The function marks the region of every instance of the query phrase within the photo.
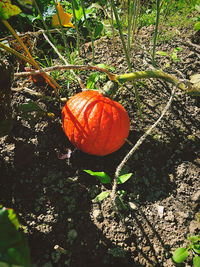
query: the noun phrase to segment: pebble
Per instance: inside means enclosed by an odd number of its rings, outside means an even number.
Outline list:
[[[100,215],[101,211],[96,209],[93,211],[93,216],[95,219]]]
[[[136,204],[135,204],[132,202],[128,202],[129,205],[132,210],[137,210],[137,208]]]
[[[158,213],[159,217],[162,218],[163,218],[164,208],[163,206],[157,205],[156,206]]]

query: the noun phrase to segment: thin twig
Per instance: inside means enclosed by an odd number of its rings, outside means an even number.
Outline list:
[[[49,72],[57,70],[75,69],[84,70],[95,70],[103,72],[107,74],[110,80],[115,80],[116,76],[115,74],[111,73],[106,69],[97,67],[98,66],[84,65],[70,65],[70,64],[66,66],[64,65],[56,65],[52,67],[49,67],[38,70],[34,70],[27,72],[23,72],[15,73],[14,76],[17,77],[25,76],[30,75],[38,74],[46,72]]]
[[[47,41],[57,54],[63,62],[64,62],[66,66],[70,66],[70,65],[64,57],[60,54],[58,50],[54,45],[49,39],[45,33],[43,31],[43,35],[44,37]],[[81,89],[85,89],[86,88],[79,76],[75,74],[75,73],[71,68],[70,71],[77,80],[79,82]]]
[[[38,37],[39,35],[48,32],[45,30],[41,29],[35,32],[32,32],[28,31],[24,33],[18,33],[18,36],[21,38],[29,35],[30,36]],[[3,38],[0,38],[0,42],[4,41],[5,40],[13,39],[13,35],[9,35]],[[59,33],[59,35],[61,31],[59,30],[61,29],[56,28],[54,29],[49,29],[49,32],[54,33]],[[69,29],[64,29],[64,31],[66,31]]]
[[[200,49],[200,45],[192,43],[189,39],[183,44],[187,45],[188,43],[188,45],[194,47],[192,48]]]
[[[29,95],[38,97],[42,97],[43,95],[40,93],[30,89],[26,87],[23,86],[19,88],[12,88],[11,90],[15,92],[19,92],[22,91],[29,94]]]
[[[115,201],[117,188],[117,180],[119,176],[122,169],[127,162],[133,154],[145,140],[146,138],[159,123],[171,105],[173,99],[177,86],[173,88],[170,98],[157,121],[145,132],[143,136],[142,135],[138,141],[137,141],[135,145],[124,158],[118,166],[115,172],[114,182],[113,183],[111,195],[111,199],[114,205],[115,205]]]

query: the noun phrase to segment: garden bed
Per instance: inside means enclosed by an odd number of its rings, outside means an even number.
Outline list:
[[[126,172],[132,172],[133,176],[127,183],[120,185],[119,189],[127,191],[122,200],[130,207],[127,211],[121,210],[118,214],[113,210],[109,198],[100,203],[93,203],[92,199],[106,187],[82,170],[104,171],[113,178],[117,166],[132,147],[143,134],[159,117],[170,97],[172,86],[160,80],[142,80],[137,86],[141,102],[143,118],[139,114],[136,102],[132,83],[127,84],[117,92],[113,98],[124,106],[130,117],[131,130],[127,142],[116,152],[110,155],[102,157],[88,155],[75,149],[64,134],[61,125],[61,108],[55,98],[50,97],[52,93],[49,88],[46,93],[50,98],[39,98],[34,94],[22,90],[18,92],[13,91],[11,105],[16,118],[11,135],[0,138],[1,165],[1,176],[0,203],[5,206],[14,208],[19,217],[21,223],[28,235],[33,266],[70,266],[74,267],[111,266],[175,266],[170,255],[176,248],[187,244],[187,235],[197,234],[199,230],[198,216],[200,205],[200,103],[198,98],[188,96],[177,88],[172,105],[159,125],[147,138],[126,165]],[[159,43],[156,50],[165,52],[169,55],[156,55],[156,62],[164,71],[175,75],[180,79],[188,79],[200,69],[200,47],[191,33],[181,29],[171,39]],[[95,42],[95,64],[106,63],[115,67],[115,73],[120,74],[129,72],[127,66],[120,40],[116,39],[116,46],[114,50],[112,42],[108,37],[104,37]],[[143,27],[139,32],[135,43],[133,43],[131,63],[134,71],[152,69],[151,58],[147,51],[153,48],[151,41],[154,29]],[[34,101],[45,110],[55,114],[54,119],[44,116],[33,122],[20,116],[17,112],[18,105],[26,103],[30,100]],[[84,64],[91,63],[92,55],[89,44],[82,46],[81,53]],[[79,84],[74,80],[66,91],[66,97],[73,95],[81,90]],[[43,88],[29,82],[25,86],[35,92],[41,92]],[[65,153],[67,148],[72,151],[70,158],[61,160],[59,156]],[[78,73],[85,83],[88,75],[86,71]],[[14,80],[13,89],[21,85],[22,78]],[[177,59],[172,58],[173,51],[177,51]],[[111,190],[110,186],[106,186],[107,190]],[[188,261],[189,267],[191,263],[189,257]],[[175,50],[178,46],[182,49]]]

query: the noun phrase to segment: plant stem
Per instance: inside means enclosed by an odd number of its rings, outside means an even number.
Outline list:
[[[68,50],[69,49],[67,44],[67,40],[63,29],[63,25],[62,27],[60,16],[57,8],[57,4],[56,4],[55,0],[53,0],[54,5],[56,10],[56,13],[58,17],[59,24],[61,31],[62,37],[64,44],[65,48]]]
[[[113,203],[113,205],[115,205],[115,201],[117,189],[117,181],[121,171],[124,166],[130,158],[139,147],[145,140],[146,138],[159,123],[163,117],[165,115],[171,104],[174,96],[176,87],[174,87],[171,94],[170,98],[167,104],[163,110],[160,116],[154,124],[145,132],[143,136],[141,136],[139,140],[136,142],[135,146],[131,149],[118,166],[115,172],[114,182],[113,183],[111,195],[111,199]]]
[[[10,29],[11,34],[15,37],[26,53],[32,62],[32,65],[36,66],[34,67],[38,66],[38,65],[33,58],[28,49],[25,45],[22,40],[17,34],[15,31],[7,21],[8,20],[2,20],[2,21],[4,24],[8,29],[9,31]]]
[[[92,64],[95,64],[94,58],[95,56],[94,39],[94,37],[91,31],[90,26],[86,17],[85,9],[84,5],[83,0],[80,0],[83,12],[83,14],[86,25],[87,28],[91,39],[92,45]]]
[[[110,0],[110,2],[112,6],[115,16],[116,21],[117,23],[120,36],[120,37],[123,47],[126,58],[126,59],[128,66],[129,71],[132,72],[132,69],[130,59],[130,55],[127,49],[124,38],[121,25],[118,14],[116,7],[113,0]],[[140,113],[141,118],[142,117],[142,113],[141,108],[139,96],[137,88],[133,83],[135,94],[136,100],[138,109]]]
[[[126,59],[128,66],[129,71],[132,72],[132,69],[130,61],[130,56],[127,49],[124,38],[121,25],[118,14],[116,7],[113,0],[110,0],[111,5],[114,12],[115,18],[117,23],[118,29],[120,36],[120,37],[123,47],[126,58]]]
[[[110,12],[111,14],[111,25],[112,33],[113,37],[112,35],[113,43],[113,48],[115,49],[116,46],[115,45],[116,41],[115,43],[115,37],[114,26],[113,13],[112,4],[111,6]]]
[[[179,88],[183,90],[185,89],[185,85],[184,84],[179,82],[179,80],[175,77],[166,73],[161,70],[157,70],[155,71],[139,71],[134,73],[130,73],[119,75],[118,74],[116,78],[118,82],[119,80],[119,83],[123,83],[129,81],[134,81],[139,79],[148,78],[146,79],[153,78],[162,79],[175,85]]]
[[[80,36],[78,26],[76,15],[75,8],[74,0],[72,0],[72,5],[73,15],[75,23],[75,27],[77,35],[77,47],[78,53],[80,56]]]
[[[0,47],[9,52],[15,55],[19,58],[32,65],[33,62],[28,58],[24,56],[24,55],[9,47],[0,42]]]
[[[17,77],[30,75],[34,74],[38,74],[42,73],[47,72],[58,70],[74,69],[83,70],[95,70],[100,71],[106,73],[111,81],[116,81],[116,75],[111,73],[106,69],[95,66],[87,65],[66,65],[68,66],[60,65],[54,65],[56,66],[44,68],[39,70],[33,70],[29,72],[24,72],[16,73],[15,76]]]
[[[134,35],[136,31],[137,24],[137,20],[139,16],[140,8],[140,0],[135,0],[134,3],[134,12],[135,12],[133,17],[132,28],[132,41],[134,36]]]
[[[156,25],[154,34],[153,45],[152,59],[152,63],[154,67],[156,67],[155,58],[155,54],[156,44],[158,32],[159,19],[160,9],[160,0],[157,0],[157,4],[156,15]]]
[[[33,0],[34,3],[38,13],[39,14],[45,29],[47,32],[47,33],[49,36],[53,44],[56,45],[55,41],[51,33],[50,32],[48,27],[44,19],[40,10],[36,1],[37,0]]]
[[[15,76],[17,77],[30,75],[59,70],[71,69],[84,70],[95,70],[106,73],[107,74],[110,81],[115,82],[119,84],[129,81],[133,80],[134,81],[141,79],[147,78],[147,79],[151,78],[162,79],[173,84],[174,85],[178,88],[182,90],[187,94],[193,96],[200,96],[200,89],[187,80],[183,80],[183,82],[180,82],[177,78],[162,71],[141,71],[133,73],[129,73],[125,74],[117,75],[110,72],[106,69],[95,66],[87,65],[70,65],[66,66],[60,65],[54,65],[56,66],[41,69],[39,70],[33,70],[29,72],[24,72],[16,73]],[[109,84],[108,87],[110,86]]]
[[[131,37],[131,25],[132,11],[132,1],[130,4],[130,0],[128,0],[128,47],[127,45],[128,49],[128,53],[130,54]]]

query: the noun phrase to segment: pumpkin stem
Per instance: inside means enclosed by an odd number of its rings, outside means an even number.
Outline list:
[[[119,83],[123,83],[129,81],[135,81],[139,79],[142,79],[147,78],[147,79],[151,78],[162,79],[174,85],[178,88],[182,90],[189,95],[195,96],[199,96],[200,95],[199,88],[192,85],[189,81],[185,80],[181,81],[181,82],[174,76],[166,73],[161,70],[157,70],[153,71],[154,70],[150,71],[140,71],[132,73],[128,73],[119,75],[117,75],[116,79]]]

